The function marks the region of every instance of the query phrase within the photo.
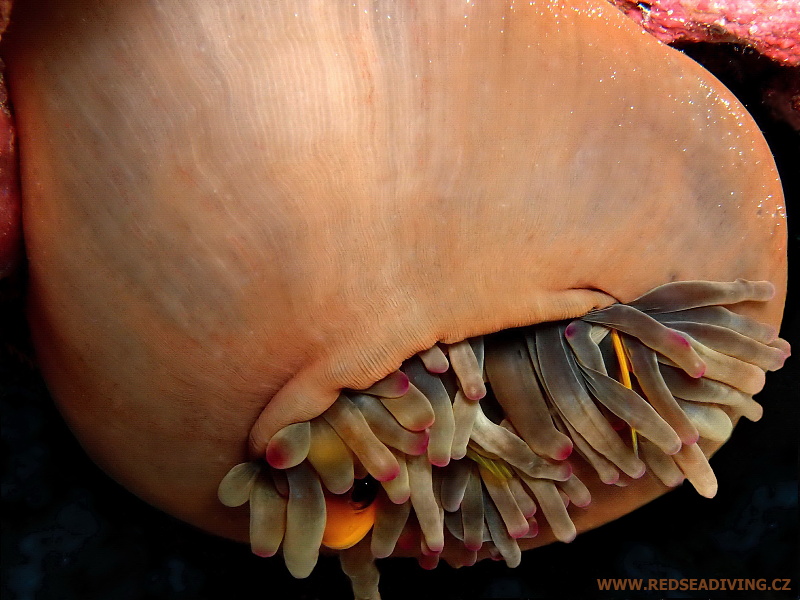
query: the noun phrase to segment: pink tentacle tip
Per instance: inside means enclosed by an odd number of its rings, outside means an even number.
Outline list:
[[[275,551],[256,550],[252,550],[252,553],[261,558],[269,558],[275,555]]]
[[[429,556],[423,555],[418,558],[418,562],[421,568],[429,571],[434,569],[438,566],[439,558],[439,554]]]
[[[573,465],[569,462],[562,462],[557,465],[563,472],[562,476],[567,479],[573,475],[574,471]]]
[[[265,457],[268,464],[277,469],[282,469],[287,467],[290,458],[286,448],[279,443],[270,442],[266,448]]]
[[[702,378],[704,376],[707,369],[707,365],[701,361],[695,368],[692,372],[689,373],[690,376],[696,379]]]
[[[537,536],[539,532],[539,526],[537,520],[531,520],[528,524],[529,526],[527,534],[526,532],[526,536],[531,538]]]
[[[690,446],[698,442],[700,437],[699,432],[695,432],[688,434],[681,438],[682,445],[681,449],[686,446]]]
[[[484,383],[468,385],[463,391],[466,398],[472,401],[478,401],[482,399],[486,396],[486,389]]]
[[[686,480],[685,476],[680,476],[664,485],[666,485],[671,488],[675,488],[683,484]]]
[[[380,482],[385,482],[394,480],[400,473],[400,466],[396,464],[391,467],[387,467],[383,472],[373,474],[376,480]]]
[[[434,457],[429,457],[429,461],[431,465],[439,467],[444,467],[448,465],[450,461],[450,456]]]
[[[427,450],[429,445],[430,439],[430,433],[429,429],[427,429],[420,433],[424,434],[420,438],[420,439],[416,447],[413,448],[415,455],[420,455],[424,454]]]
[[[408,392],[410,385],[410,381],[408,377],[404,372],[400,371],[396,371],[388,376],[387,379],[391,379],[392,383],[396,386],[397,392],[398,394],[402,395]]]
[[[574,321],[573,320],[565,329],[564,334],[565,338],[569,339],[573,337],[574,337],[575,333],[576,326]]]
[[[530,524],[526,523],[524,528],[520,527],[516,529],[508,531],[510,537],[514,539],[518,539],[523,537],[527,535],[530,531]]]
[[[691,344],[689,340],[685,336],[678,332],[674,330],[672,330],[669,335],[670,335],[670,341],[685,348],[690,348]]]
[[[567,443],[569,444],[565,444],[554,453],[553,457],[555,460],[562,461],[567,459],[571,455],[573,451],[573,447],[572,443]]]
[[[435,544],[434,546],[429,546],[426,540],[425,542],[421,544],[421,552],[423,556],[430,557],[438,557],[444,549],[444,544],[443,542]]]
[[[474,552],[478,552],[482,547],[482,543],[472,543],[465,541],[464,543],[464,547],[468,550]]]
[[[615,484],[620,480],[620,476],[619,472],[615,472],[606,476],[601,476],[600,478],[603,484],[611,485]]]
[[[402,396],[407,393],[410,387],[410,381],[407,375],[401,371],[394,371],[365,390],[368,393],[372,393],[389,398],[397,398]]]
[[[391,500],[393,504],[401,505],[409,501],[410,499],[410,492],[407,493],[402,496],[399,496]]]
[[[579,508],[584,508],[588,507],[591,503],[591,497],[588,497],[586,500],[578,502],[573,502],[574,505]]]

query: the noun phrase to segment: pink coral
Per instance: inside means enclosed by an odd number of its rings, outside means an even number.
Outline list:
[[[665,43],[682,41],[695,42],[732,42],[746,45],[767,56],[786,65],[793,66],[800,65],[800,0],[643,0],[638,2],[631,0],[609,0],[649,32]]]
[[[18,183],[15,136],[12,121],[12,115],[8,103],[4,77],[5,67],[0,58],[0,280],[12,273],[19,261],[21,252],[21,212]],[[5,31],[9,20],[11,4],[10,0],[0,0],[0,39]]]

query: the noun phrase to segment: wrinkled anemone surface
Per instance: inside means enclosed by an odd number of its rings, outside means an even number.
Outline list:
[[[313,570],[321,545],[343,550],[342,562],[358,598],[377,595],[377,573],[372,560],[391,555],[410,519],[418,531],[422,565],[433,566],[444,548],[446,531],[465,547],[461,565],[473,563],[482,547],[514,568],[521,561],[518,539],[537,536],[539,521],[547,521],[556,539],[569,543],[576,535],[569,506],[592,511],[590,491],[572,470],[569,456],[577,453],[603,484],[623,486],[649,471],[669,488],[688,480],[705,498],[715,496],[718,484],[699,441],[725,442],[739,416],[756,422],[763,412],[752,396],[763,388],[765,372],[781,368],[790,349],[773,328],[732,311],[727,306],[771,300],[775,291],[771,283],[740,280],[728,283],[692,281],[664,284],[628,304],[616,304],[574,320],[517,328],[430,349],[410,358],[394,373],[363,391],[343,390],[336,402],[318,418],[285,427],[269,440],[264,459],[235,465],[219,485],[220,502],[232,508],[250,502],[250,544],[255,555],[272,556],[281,549],[290,573],[303,578]]]

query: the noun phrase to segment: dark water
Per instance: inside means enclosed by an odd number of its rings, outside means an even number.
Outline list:
[[[800,402],[800,331],[799,296],[792,288],[782,336],[793,344],[796,354],[780,372],[769,375],[766,389],[758,396],[766,412],[759,424],[742,421],[730,442],[711,460],[719,480],[719,494],[711,501],[700,497],[687,485],[616,522],[580,536],[570,545],[558,544],[525,553],[521,566],[514,570],[490,561],[457,571],[444,565],[428,573],[406,558],[381,561],[383,599],[412,598],[738,598],[799,598],[798,576],[797,445]],[[26,357],[25,331],[12,284],[5,282],[1,286],[0,345],[0,398],[2,414],[2,544],[1,587],[3,600],[83,600],[261,598],[349,598],[349,585],[334,559],[324,559],[308,580],[293,580],[279,561],[254,558],[246,547],[208,536],[149,507],[118,486],[88,460],[56,412],[37,373]],[[782,168],[790,217],[790,281],[797,282],[800,241],[800,144],[796,133],[771,119],[760,103],[759,86],[770,78],[799,75],[737,50],[700,46],[689,48],[737,92],[759,120]],[[762,579],[769,587],[775,579],[790,579],[790,591],[598,591],[597,578],[692,579]]]

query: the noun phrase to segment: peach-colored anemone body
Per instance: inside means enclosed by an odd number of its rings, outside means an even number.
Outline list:
[[[605,2],[261,2],[77,0],[19,7],[5,54],[21,144],[25,236],[30,264],[30,321],[44,375],[69,424],[100,466],[142,498],[202,528],[237,539],[247,539],[248,511],[224,508],[215,489],[229,468],[263,446],[280,427],[322,414],[342,388],[363,389],[398,368],[402,361],[440,341],[451,342],[511,327],[577,316],[674,280],[769,280],[777,289],[774,300],[741,310],[777,327],[785,294],[785,222],[781,189],[769,150],[752,119],[724,87],[690,59],[654,40]],[[575,518],[580,531],[632,509],[665,489],[647,476],[626,489],[591,485],[595,508]],[[251,428],[266,405],[266,412],[247,447]]]

